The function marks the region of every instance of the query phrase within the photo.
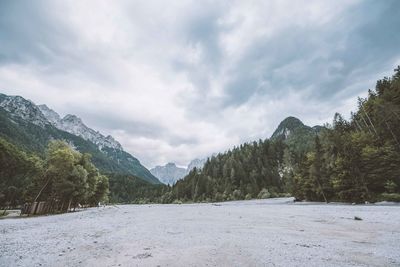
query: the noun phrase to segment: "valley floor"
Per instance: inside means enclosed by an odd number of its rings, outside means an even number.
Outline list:
[[[0,266],[400,266],[400,206],[313,204],[295,204],[289,199],[274,199],[205,204],[165,205],[123,205],[89,209],[81,212],[42,217],[0,220]],[[354,216],[362,218],[362,220],[354,220]]]

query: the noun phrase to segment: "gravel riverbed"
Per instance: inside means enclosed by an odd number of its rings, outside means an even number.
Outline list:
[[[242,201],[219,203],[171,205],[122,205],[93,208],[73,213],[38,217],[0,220],[0,266],[208,266],[400,266],[400,205],[353,205],[310,203],[293,203],[292,199],[277,199]],[[355,220],[355,215],[363,220]]]

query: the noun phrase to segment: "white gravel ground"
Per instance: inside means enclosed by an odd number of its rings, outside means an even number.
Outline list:
[[[28,218],[0,220],[0,266],[207,266],[400,266],[400,206],[312,204],[291,204],[289,199],[276,199],[232,202],[213,204],[158,205],[124,205],[90,209],[68,214]],[[362,221],[354,220],[354,216],[361,217]]]

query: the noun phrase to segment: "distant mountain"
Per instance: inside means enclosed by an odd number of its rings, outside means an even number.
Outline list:
[[[48,142],[53,139],[59,139],[67,142],[80,152],[91,154],[93,163],[103,172],[121,174],[134,175],[148,182],[155,184],[160,183],[135,157],[124,151],[121,145],[110,136],[105,137],[98,132],[91,129],[84,124],[81,119],[73,115],[67,115],[62,120],[57,113],[44,105],[37,106],[31,101],[25,99],[19,96],[8,96],[0,93],[0,136],[27,151],[43,155]]]
[[[205,159],[196,159],[192,160],[188,165],[187,168],[183,168],[177,167],[175,163],[168,163],[164,166],[157,166],[149,170],[156,177],[163,183],[165,184],[172,185],[174,184],[185,176],[192,170],[195,168],[200,169],[202,169],[207,160],[207,158],[203,158]]]
[[[178,180],[184,177],[186,173],[186,168],[181,168],[177,167],[175,163],[168,163],[164,166],[157,166],[149,170],[156,177],[163,183],[165,184],[172,185]]]

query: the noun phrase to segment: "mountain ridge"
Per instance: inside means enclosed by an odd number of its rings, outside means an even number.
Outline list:
[[[55,139],[64,140],[80,152],[92,154],[94,164],[102,171],[106,173],[116,173],[121,174],[134,175],[148,182],[155,184],[160,184],[159,180],[151,174],[149,170],[142,165],[139,160],[123,150],[122,146],[108,145],[107,141],[113,140],[116,142],[112,137],[106,137],[84,125],[81,119],[73,115],[65,116],[73,121],[82,123],[77,129],[88,129],[89,133],[86,137],[82,131],[80,136],[71,129],[63,128],[62,124],[57,127],[55,125],[59,116],[56,112],[47,107],[47,111],[43,104],[40,108],[31,101],[19,96],[9,96],[4,94],[0,94],[0,136],[6,139],[13,144],[20,146],[29,151],[43,155],[47,145],[48,141]],[[102,138],[103,143],[99,142],[92,142],[89,137],[93,137],[93,132]],[[48,114],[44,114],[41,109]]]
[[[208,158],[199,159],[197,158],[191,161],[186,168],[177,167],[175,163],[166,163],[168,164],[162,166],[158,165],[150,169],[150,172],[162,182],[169,185],[173,185],[175,183],[179,180],[185,177],[189,172],[195,168],[200,169],[203,167]]]

